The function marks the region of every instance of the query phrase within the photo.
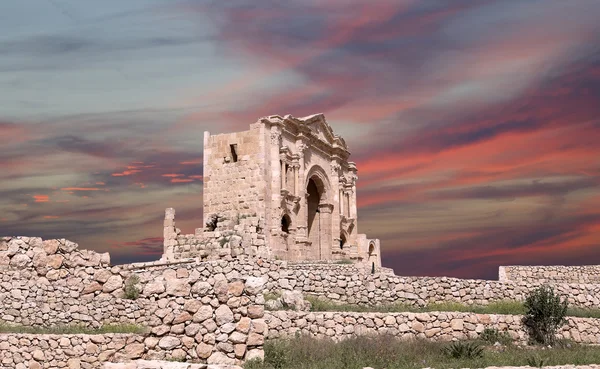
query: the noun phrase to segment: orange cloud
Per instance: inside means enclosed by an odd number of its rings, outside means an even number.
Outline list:
[[[51,215],[46,215],[42,217],[45,219],[55,219],[59,218],[59,216]]]
[[[172,178],[179,177],[183,176],[183,174],[163,174],[160,176],[164,177],[168,177]]]
[[[124,170],[124,171],[116,173],[114,173],[110,174],[114,177],[119,177],[133,175],[133,174],[141,172],[141,170]]]
[[[193,179],[188,179],[174,178],[169,182],[174,183],[185,183],[192,182],[195,180]]]
[[[97,182],[94,184],[99,185],[105,185],[105,182]]]
[[[194,165],[203,164],[203,160],[201,159],[197,159],[199,160],[185,161],[181,162],[178,164],[185,165]]]
[[[34,195],[33,198],[34,198],[36,203],[47,202],[49,201],[49,196],[47,195]]]
[[[100,191],[100,189],[99,188],[81,187],[68,187],[64,188],[61,188],[61,190],[66,191]]]

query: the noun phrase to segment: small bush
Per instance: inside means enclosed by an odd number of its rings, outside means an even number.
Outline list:
[[[527,362],[528,366],[542,368],[544,365],[546,361],[546,359],[538,356],[532,356],[527,358]]]
[[[512,338],[505,332],[500,332],[494,328],[485,328],[481,334],[479,335],[479,339],[493,344],[497,342],[504,344],[512,343]]]
[[[526,312],[523,322],[528,329],[530,337],[533,342],[544,344],[553,344],[557,338],[555,336],[558,329],[566,323],[566,316],[568,305],[566,299],[561,301],[560,296],[554,293],[553,288],[548,286],[541,286],[529,294],[524,304]]]
[[[449,357],[457,359],[472,359],[479,358],[483,357],[483,349],[484,348],[473,342],[465,342],[457,341],[446,347],[445,346],[444,353]]]
[[[125,282],[124,286],[124,290],[125,298],[133,300],[137,299],[139,297],[140,291],[137,286],[139,282],[139,277],[137,274],[133,274],[129,276]]]

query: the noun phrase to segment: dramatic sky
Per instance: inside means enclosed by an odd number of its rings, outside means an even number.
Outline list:
[[[383,263],[401,275],[438,275],[496,279],[498,265],[531,264],[600,264],[600,0],[332,0],[275,1],[271,0],[193,1],[159,0],[1,0],[0,9],[0,234],[68,238],[86,248],[111,253],[113,263],[158,259],[162,250],[162,222],[165,207],[175,207],[177,226],[187,233],[202,225],[202,132],[220,133],[243,130],[260,117],[274,114],[302,116],[323,112],[334,131],[346,139],[359,170],[358,191],[359,231],[382,240]]]

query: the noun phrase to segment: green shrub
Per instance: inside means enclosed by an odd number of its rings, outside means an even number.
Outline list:
[[[512,342],[512,338],[508,334],[507,332],[500,332],[495,328],[486,328],[479,334],[479,339],[493,344],[497,342],[504,344],[508,344],[508,343]]]
[[[448,356],[457,359],[470,359],[481,358],[483,355],[483,349],[484,348],[473,342],[465,342],[457,341],[446,347],[445,346],[444,353]]]
[[[533,291],[528,296],[524,304],[526,311],[523,321],[533,342],[544,344],[553,344],[557,338],[555,336],[558,329],[567,322],[565,318],[567,312],[568,306],[566,299],[561,301],[560,296],[554,293],[553,287],[544,285]]]
[[[137,274],[133,274],[129,276],[125,282],[124,286],[124,290],[125,298],[133,300],[137,299],[139,297],[140,291],[136,285],[139,283],[139,277]]]
[[[532,356],[527,358],[527,362],[528,366],[542,368],[544,365],[546,361],[546,359],[538,356]]]

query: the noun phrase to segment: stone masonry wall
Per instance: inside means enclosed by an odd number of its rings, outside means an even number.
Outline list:
[[[406,339],[419,338],[440,341],[463,340],[468,338],[475,339],[486,328],[493,328],[508,333],[513,340],[524,343],[528,337],[526,330],[521,321],[521,316],[511,315],[482,314],[453,312],[403,313],[365,313],[343,312],[311,312],[278,311],[265,313],[265,317],[269,330],[268,339],[272,339],[285,337],[292,338],[296,333],[310,335],[320,338],[327,337],[337,340],[348,338],[354,335],[366,335],[389,334]],[[576,342],[600,344],[600,319],[579,318],[569,317],[566,325],[556,334],[560,338],[570,339]]]
[[[103,362],[111,360],[120,361],[138,358],[145,353],[162,349],[153,338],[145,339],[142,335],[124,334],[70,335],[26,334],[0,334],[0,367],[5,368],[27,369],[32,368],[101,368]]]
[[[466,304],[487,305],[490,301],[505,300],[516,300],[523,301],[529,292],[543,283],[460,279],[444,277],[404,277],[393,275],[388,272],[371,274],[353,265],[335,264],[285,264],[268,274],[269,280],[267,286],[273,286],[280,289],[295,289],[307,294],[322,296],[341,303],[377,304],[403,303],[415,306],[424,306],[432,303],[449,302],[458,302]],[[578,284],[552,283],[558,293],[568,298],[570,304],[583,307],[600,307],[600,284]]]
[[[79,324],[95,327],[111,323],[133,323],[149,327],[151,331],[150,335],[160,340],[166,337],[170,343],[168,349],[156,354],[156,359],[169,359],[184,354],[186,359],[196,359],[210,363],[235,364],[252,357],[261,357],[266,325],[263,320],[264,304],[262,279],[248,277],[240,263],[231,267],[227,261],[188,264],[158,265],[143,269],[132,266],[106,266],[99,254],[77,250],[77,244],[64,240],[42,240],[38,238],[16,237],[0,238],[0,302],[0,319],[10,324],[48,326],[54,325]],[[138,287],[141,292],[136,300],[123,299],[125,282],[134,273],[139,279]]]
[[[262,231],[264,226],[259,217],[236,214],[232,219],[218,215],[213,215],[211,228],[197,228],[194,234],[181,234],[181,230],[175,227],[175,209],[168,207],[165,211],[164,228],[164,248],[163,259],[175,261],[190,258],[197,258],[201,260],[211,260],[228,259],[242,255],[255,256],[265,252],[265,237]]]
[[[504,282],[508,281],[537,283],[541,282],[558,283],[579,283],[596,284],[600,283],[600,265],[588,265],[584,266],[499,266],[499,280]]]
[[[204,153],[205,158],[204,169],[204,185],[203,196],[205,221],[213,213],[229,216],[237,214],[246,215],[254,214],[264,221],[266,186],[264,160],[265,162],[265,151],[262,125],[250,125],[250,130],[241,132],[205,136]],[[231,145],[236,145],[237,161],[232,158]]]

